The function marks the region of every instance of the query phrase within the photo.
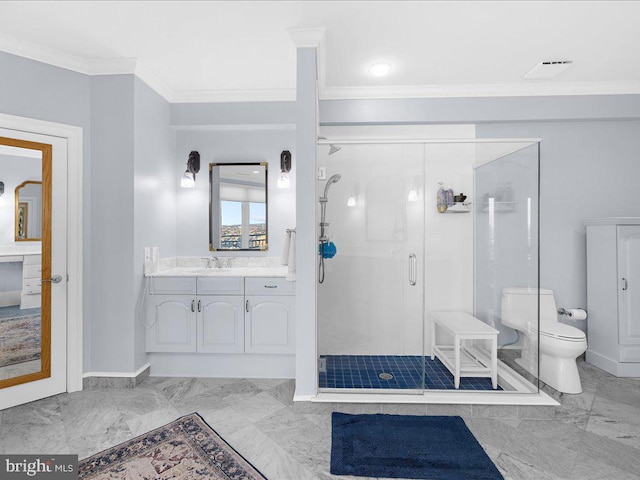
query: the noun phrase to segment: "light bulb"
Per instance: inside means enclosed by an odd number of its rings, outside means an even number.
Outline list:
[[[414,188],[410,190],[408,194],[408,201],[413,202],[417,201],[418,199],[418,193],[417,189]]]
[[[195,186],[195,177],[193,173],[187,170],[184,174],[181,180],[181,187],[184,188],[194,188]]]
[[[288,174],[285,172],[281,172],[277,182],[277,187],[280,188],[290,188],[290,180]]]
[[[356,198],[354,195],[350,195],[347,202],[347,206],[352,207],[356,205]]]

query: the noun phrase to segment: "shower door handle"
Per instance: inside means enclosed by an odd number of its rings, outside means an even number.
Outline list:
[[[412,254],[409,255],[409,283],[411,286],[415,286],[417,282],[417,259],[416,255],[412,253]]]

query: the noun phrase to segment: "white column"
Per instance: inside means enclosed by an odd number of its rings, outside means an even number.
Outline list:
[[[317,244],[316,231],[316,159],[318,91],[317,82],[318,75],[317,60],[318,45],[324,33],[322,28],[289,29],[290,36],[297,48],[296,110],[296,152],[293,152],[293,160],[296,164],[296,269],[296,387],[295,398],[299,400],[307,400],[316,394],[317,379],[316,310],[317,306],[316,283]]]

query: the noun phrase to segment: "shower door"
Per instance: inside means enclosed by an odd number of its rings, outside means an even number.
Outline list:
[[[326,178],[340,173],[340,180],[332,185],[327,197],[325,234],[336,247],[336,256],[324,260],[325,280],[318,287],[318,386],[321,391],[377,391],[422,393],[424,386],[424,162],[423,144],[381,143],[336,143],[340,150],[329,155],[329,145],[318,145],[318,166],[326,168]],[[324,191],[325,181],[318,180],[318,192]]]

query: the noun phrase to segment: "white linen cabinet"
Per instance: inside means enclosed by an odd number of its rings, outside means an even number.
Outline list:
[[[630,217],[617,217],[585,220],[587,235],[587,307],[588,311],[587,330],[588,348],[586,354],[586,361],[616,376],[640,377],[640,218]]]

